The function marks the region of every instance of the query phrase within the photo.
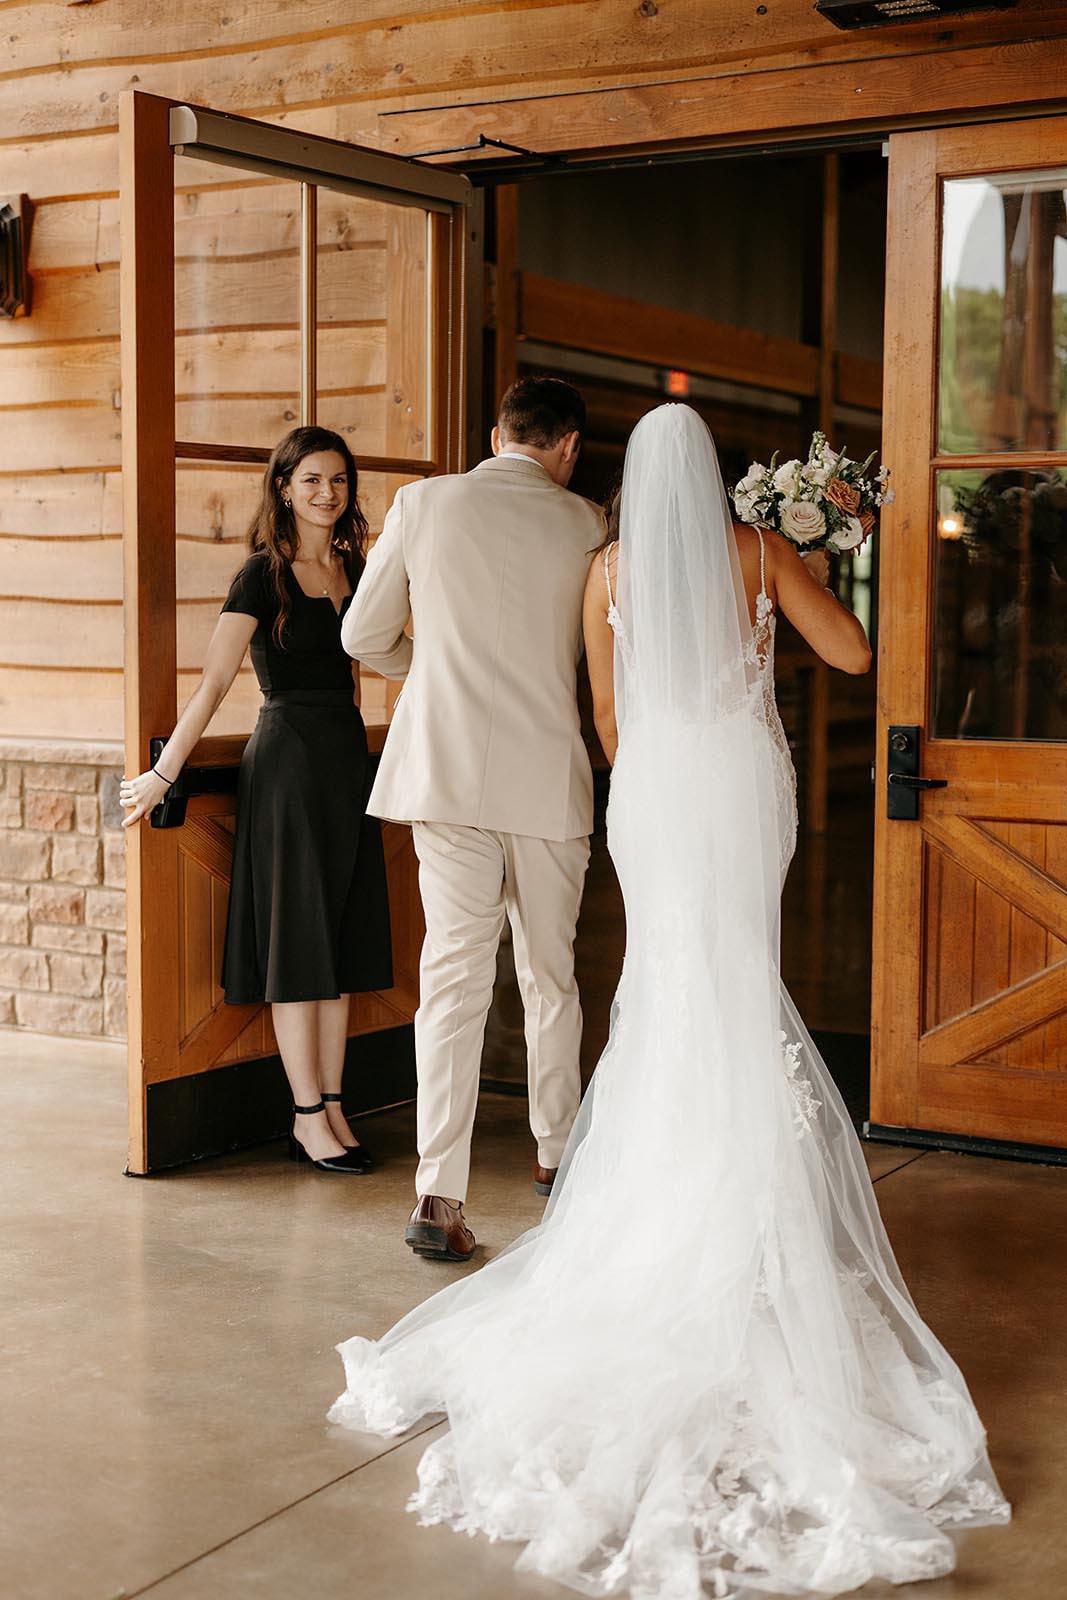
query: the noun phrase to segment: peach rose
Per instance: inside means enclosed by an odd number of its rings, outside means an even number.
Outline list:
[[[832,478],[823,489],[824,497],[846,515],[851,516],[857,513],[860,503],[860,492],[853,486],[838,478]]]
[[[817,505],[809,501],[799,501],[784,504],[780,518],[781,532],[796,544],[808,544],[824,535],[826,530],[824,514]]]

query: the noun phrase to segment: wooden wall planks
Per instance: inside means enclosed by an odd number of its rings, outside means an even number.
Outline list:
[[[56,668],[26,670],[13,667],[0,659],[0,723],[5,737],[29,740],[43,737],[42,728],[55,728],[54,737],[93,741],[113,741],[121,724],[122,677],[119,670],[85,670],[77,672]]]
[[[303,62],[328,62],[342,75],[336,92],[385,95],[448,89],[468,95],[500,82],[636,77],[641,74],[680,75],[722,64],[737,72],[822,60],[893,59],[957,46],[1041,37],[1064,22],[1062,7],[1049,0],[1023,0],[1012,13],[958,20],[948,26],[939,18],[878,32],[841,33],[816,15],[807,0],[786,0],[761,12],[747,0],[675,0],[650,12],[608,0],[472,0],[432,7],[423,0],[362,0],[357,14],[328,0],[234,6],[223,16],[211,0],[186,0],[179,9],[149,12],[144,0],[117,0],[100,10],[47,3],[6,8],[4,32],[21,72],[49,79],[62,73],[73,86],[89,72],[126,74],[138,72],[139,88],[158,93],[150,69],[195,72],[214,62],[254,57],[275,69],[267,104],[280,104],[285,83],[299,79]],[[262,92],[255,71],[231,74],[229,92],[247,96]],[[280,81],[273,51],[286,52]],[[95,94],[107,93],[104,79],[92,80]]]

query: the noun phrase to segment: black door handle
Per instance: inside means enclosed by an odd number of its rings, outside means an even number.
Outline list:
[[[947,787],[947,780],[919,777],[896,772],[891,772],[888,777],[889,784],[917,791]]]
[[[917,820],[919,815],[919,795],[921,791],[947,787],[947,780],[919,776],[919,764],[921,748],[921,729],[915,725],[893,725],[888,729],[887,815],[892,820]]]
[[[183,768],[174,784],[169,787],[161,802],[151,811],[150,820],[152,828],[170,828],[183,826],[188,799],[194,795],[214,793],[236,793],[239,768],[235,766],[205,767],[188,767]],[[154,765],[158,760],[166,741],[162,738],[151,738],[150,743],[150,759]]]

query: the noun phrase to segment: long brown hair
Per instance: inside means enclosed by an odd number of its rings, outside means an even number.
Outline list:
[[[261,500],[248,529],[248,547],[251,553],[265,555],[278,607],[272,631],[275,643],[284,648],[284,635],[292,608],[291,592],[286,581],[286,569],[290,568],[299,544],[294,514],[282,496],[294,472],[307,455],[328,451],[337,453],[343,460],[347,477],[348,494],[346,506],[331,532],[331,552],[340,556],[353,594],[365,565],[368,523],[359,506],[357,497],[358,479],[357,468],[349,446],[341,435],[321,427],[299,427],[289,432],[275,447],[264,475]]]
[[[620,468],[613,480],[603,503],[603,512],[605,527],[604,538],[589,554],[600,554],[610,545],[618,540],[620,535],[620,522],[623,473]]]

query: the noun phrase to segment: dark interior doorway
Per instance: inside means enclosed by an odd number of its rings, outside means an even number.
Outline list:
[[[580,386],[589,406],[588,433],[573,488],[602,502],[621,469],[627,437],[641,415],[667,398],[682,398],[702,413],[715,438],[728,484],[754,460],[803,456],[816,426],[855,458],[880,448],[887,162],[874,148],[667,162],[602,171],[555,171],[487,191],[487,236],[495,312],[486,342],[487,401],[515,373],[551,370]],[[783,967],[787,985],[822,1047],[857,1122],[867,1111],[870,985],[875,684],[820,669],[804,642],[784,626],[779,639],[778,693],[799,776],[801,832],[783,903]],[[586,1019],[583,1069],[590,1073],[602,1048],[624,944],[622,909],[605,845],[602,819],[608,772],[587,717],[587,730],[601,802],[576,953]],[[487,1081],[520,1090],[525,1076],[521,1008],[505,946],[482,1069]],[[838,593],[877,637],[877,537],[856,557],[839,559],[834,577]]]

